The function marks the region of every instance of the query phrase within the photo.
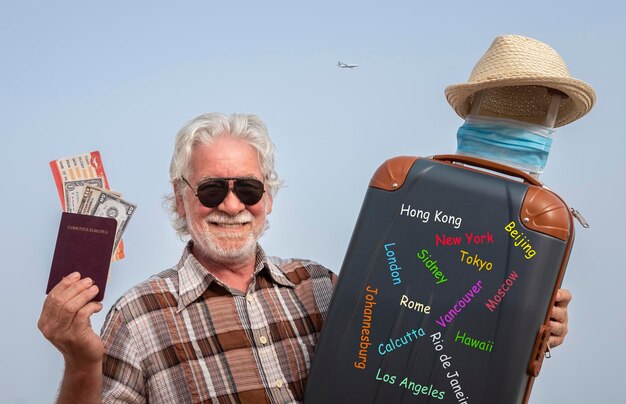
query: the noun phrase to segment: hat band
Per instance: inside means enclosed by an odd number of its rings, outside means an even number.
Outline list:
[[[468,115],[463,125],[457,131],[457,153],[469,155],[494,161],[533,173],[541,173],[546,164],[552,142],[553,129],[543,126],[507,119],[480,116]]]

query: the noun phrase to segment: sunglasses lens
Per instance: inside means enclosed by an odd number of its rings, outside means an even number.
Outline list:
[[[198,186],[197,193],[199,200],[204,206],[212,208],[216,207],[222,203],[226,197],[229,191],[229,179],[217,179],[207,181],[202,183]],[[264,191],[264,185],[260,180],[243,178],[245,179],[235,179],[233,190],[235,194],[242,203],[246,205],[253,205],[259,202],[263,195]]]
[[[217,207],[225,198],[229,190],[229,185],[227,180],[212,180],[203,183],[199,185],[197,192],[199,200],[204,206],[209,207]]]
[[[240,179],[234,182],[234,191],[237,196],[242,203],[246,205],[253,205],[259,202],[263,195],[264,191],[264,187],[262,182],[258,180],[254,179]]]

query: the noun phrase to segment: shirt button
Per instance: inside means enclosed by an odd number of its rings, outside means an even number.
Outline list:
[[[259,339],[261,343],[261,344],[265,345],[267,342],[267,338],[265,336],[261,336]]]
[[[276,387],[280,389],[283,385],[283,382],[281,380],[277,380],[276,383]]]
[[[251,294],[247,294],[246,298],[249,303],[252,303],[253,299],[253,296]]]

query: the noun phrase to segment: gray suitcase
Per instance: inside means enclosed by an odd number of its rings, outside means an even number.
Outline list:
[[[366,194],[344,261],[328,315],[314,356],[305,394],[305,403],[520,403],[528,400],[534,377],[538,375],[547,347],[550,311],[562,280],[574,238],[572,213],[563,200],[532,177],[513,168],[480,159],[456,155],[444,155],[431,158],[399,157],[386,161],[375,173]]]

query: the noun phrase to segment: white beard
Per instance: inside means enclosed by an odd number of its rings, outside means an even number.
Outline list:
[[[254,217],[249,211],[245,210],[235,216],[231,216],[222,212],[216,211],[211,212],[197,227],[195,222],[189,223],[189,231],[194,243],[194,251],[198,253],[207,259],[216,262],[224,264],[232,264],[240,262],[247,258],[254,255],[256,251],[256,244],[261,235],[262,231],[257,231],[253,226]],[[224,231],[220,231],[218,226],[209,224],[215,222],[223,224],[249,223],[249,226],[240,232]]]

